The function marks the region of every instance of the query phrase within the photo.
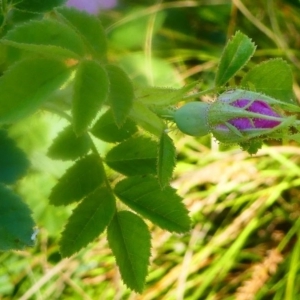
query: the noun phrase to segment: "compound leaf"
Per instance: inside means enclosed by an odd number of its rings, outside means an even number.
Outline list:
[[[0,123],[7,123],[14,122],[34,112],[43,102],[47,100],[47,97],[63,84],[70,74],[70,71],[64,63],[60,61],[52,59],[36,58],[32,58],[23,60],[15,64],[5,72],[3,76],[0,79]]]
[[[92,121],[96,116],[99,110],[106,99],[108,95],[109,87],[109,83],[106,71],[100,64],[95,61],[89,60],[84,60],[80,62],[80,63],[76,73],[74,85],[73,105],[72,107],[73,123],[74,129],[77,135],[79,135],[86,131],[88,127]]]
[[[108,65],[105,67],[108,73],[110,85],[110,91],[108,99],[116,122],[117,126],[121,127],[125,121],[131,109],[134,97],[134,91],[132,83],[127,74],[123,70],[116,66],[112,65]]]
[[[115,215],[108,227],[107,234],[109,245],[116,259],[124,283],[131,289],[141,293],[144,287],[149,263],[151,243],[151,239],[149,231],[144,221],[139,217],[133,213],[128,211],[122,211],[115,214]]]
[[[169,182],[172,177],[173,171],[175,167],[176,161],[176,149],[171,138],[164,132],[161,137],[159,143],[158,153],[158,157],[157,170],[158,180],[162,188],[164,188]]]
[[[48,155],[50,158],[64,160],[73,160],[85,155],[89,151],[90,147],[89,137],[86,134],[79,136],[76,135],[72,127],[73,126],[67,126],[62,130],[54,140],[52,144],[48,150]]]
[[[0,184],[0,212],[1,216],[0,221],[0,251],[15,250],[21,250],[25,247],[34,245],[32,238],[34,224],[33,220],[31,216],[31,211],[18,195],[14,194],[11,190],[4,186],[5,185]]]
[[[175,193],[175,190],[168,186],[162,190],[156,179],[150,176],[143,177],[139,176],[127,178],[121,181],[116,185],[115,190],[116,195],[127,205],[132,209],[162,228],[172,232],[176,232],[180,233],[187,232],[190,228],[190,220],[188,216],[188,212],[182,202],[182,198]]]
[[[60,243],[60,251],[64,257],[70,256],[82,248],[86,246],[102,233],[108,225],[112,218],[115,212],[115,200],[113,195],[109,189],[105,187],[102,187],[97,189],[91,194],[82,200],[82,201],[73,212],[62,234],[62,237]]]
[[[124,124],[120,127],[117,126],[114,120],[113,115],[111,110],[109,110],[103,114],[98,120],[93,127],[91,131],[92,134],[98,138],[104,141],[113,143],[114,142],[120,142],[128,138],[138,131],[137,127],[134,122],[129,119],[126,120]]]
[[[59,17],[63,20],[74,29],[84,42],[87,46],[88,50],[93,57],[100,59],[104,59],[106,56],[107,46],[105,33],[101,23],[99,19],[95,16],[87,13],[83,11],[76,10],[76,9],[64,6],[56,9],[55,11],[58,13]]]
[[[107,153],[105,161],[109,167],[119,172],[128,176],[140,175],[147,174],[156,174],[157,148],[157,143],[149,138],[141,136],[138,137],[133,137],[119,144],[113,148]]]
[[[70,167],[53,188],[50,195],[49,199],[51,204],[56,205],[66,205],[79,200],[91,193],[97,188],[101,186],[104,180],[104,173],[102,163],[96,155],[92,154],[77,161],[74,165]]]
[[[217,87],[225,84],[229,80],[247,63],[254,53],[256,48],[253,42],[245,35],[238,30],[232,38],[227,44],[224,50],[220,60],[218,69],[216,74],[215,83]]]

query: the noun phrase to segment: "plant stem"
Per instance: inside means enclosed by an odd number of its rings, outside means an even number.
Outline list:
[[[156,107],[151,109],[160,117],[164,119],[170,120],[173,121],[174,119],[174,115],[176,111],[175,107]]]
[[[203,95],[205,95],[209,93],[214,92],[216,91],[216,87],[214,87],[209,89],[208,89],[200,92],[185,96],[184,98],[183,96],[183,100],[187,100],[202,96]]]

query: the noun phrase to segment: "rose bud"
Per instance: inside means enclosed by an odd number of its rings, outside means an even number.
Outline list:
[[[272,133],[278,129],[280,125],[284,123],[287,118],[275,111],[268,102],[268,100],[257,93],[250,92],[239,90],[227,92],[221,95],[215,102],[211,104],[208,114],[208,122],[212,133],[217,140],[224,143],[237,143],[247,141],[255,137],[266,138]],[[264,99],[260,99],[261,96]]]
[[[284,138],[290,126],[295,125],[296,116],[286,117],[272,106],[283,107],[289,111],[296,111],[300,108],[275,99],[271,97],[254,92],[237,90],[225,92],[218,97],[216,101],[212,103],[194,102],[187,103],[176,111],[174,115],[174,120],[181,131],[187,134],[195,136],[202,136],[211,132],[218,141],[225,143],[246,143],[254,139],[262,141],[267,138]]]

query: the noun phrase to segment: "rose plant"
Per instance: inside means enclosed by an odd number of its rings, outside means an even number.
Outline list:
[[[151,234],[145,219],[170,232],[185,233],[190,229],[191,221],[182,199],[170,185],[176,161],[176,148],[168,132],[176,125],[183,133],[195,136],[211,134],[220,142],[240,145],[251,154],[256,153],[264,141],[271,138],[299,140],[297,114],[300,110],[298,105],[293,99],[291,70],[285,61],[277,58],[258,65],[247,73],[240,82],[240,86],[234,87],[227,84],[247,63],[254,53],[256,45],[245,35],[238,31],[227,44],[220,59],[213,86],[207,90],[201,91],[197,90],[198,81],[177,89],[137,86],[123,69],[109,61],[105,31],[97,17],[86,12],[63,6],[63,1],[2,1],[1,6],[2,19],[0,43],[4,52],[10,54],[2,65],[0,81],[0,122],[2,126],[0,141],[4,145],[0,191],[0,251],[17,250],[34,245],[37,233],[31,211],[14,189],[14,185],[25,175],[30,166],[26,155],[7,134],[7,128],[40,110],[46,110],[63,118],[68,124],[53,141],[47,155],[52,159],[74,162],[55,184],[49,196],[49,203],[55,206],[66,206],[71,204],[75,207],[62,232],[59,244],[62,257],[68,257],[79,251],[105,231],[124,283],[131,289],[141,293],[144,287],[151,253]],[[105,154],[99,153],[96,140],[110,144],[109,150]],[[28,15],[14,24],[14,15],[25,10],[31,12],[32,20]],[[202,94],[217,97],[214,102],[208,103],[200,101]],[[278,83],[279,73],[282,79]],[[119,181],[114,180],[118,174]]]

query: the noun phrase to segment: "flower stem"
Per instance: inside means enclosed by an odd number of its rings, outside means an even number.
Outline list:
[[[200,92],[185,96],[184,98],[183,96],[183,100],[187,100],[194,99],[194,98],[202,96],[210,93],[211,92],[215,92],[216,88],[214,87],[209,89],[208,89]]]
[[[160,117],[164,119],[173,121],[174,119],[174,115],[176,111],[176,108],[174,107],[156,107],[151,109]]]

